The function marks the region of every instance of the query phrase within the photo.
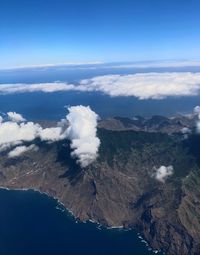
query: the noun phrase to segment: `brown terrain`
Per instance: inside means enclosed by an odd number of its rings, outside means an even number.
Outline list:
[[[171,255],[194,255],[200,254],[200,146],[200,136],[194,133],[196,116],[178,116],[171,118],[155,116],[149,119],[138,117],[131,120],[127,118],[115,118],[99,121],[98,136],[101,141],[98,160],[83,170],[76,164],[76,160],[70,157],[70,142],[66,140],[60,142],[49,144],[36,140],[35,143],[41,148],[36,152],[30,151],[17,158],[7,158],[7,152],[2,152],[0,160],[0,186],[12,189],[35,189],[57,198],[80,220],[91,220],[109,226],[122,226],[126,228],[136,228],[154,249],[162,250]],[[162,166],[174,165],[174,173],[165,182],[161,182],[152,177],[153,169]],[[184,127],[190,128],[193,132],[186,137],[181,133]]]

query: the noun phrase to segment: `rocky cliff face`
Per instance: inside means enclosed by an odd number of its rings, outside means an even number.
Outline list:
[[[31,188],[39,190],[57,198],[81,220],[92,220],[108,226],[120,226],[137,228],[154,249],[163,250],[168,254],[176,255],[200,254],[200,165],[200,138],[196,135],[191,135],[186,140],[181,133],[172,134],[172,128],[167,120],[168,132],[158,132],[160,118],[152,120],[147,131],[139,131],[143,124],[134,132],[133,127],[123,128],[128,123],[120,118],[121,131],[109,130],[109,121],[100,123],[101,128],[98,129],[98,136],[101,141],[99,156],[96,162],[82,170],[71,157],[69,140],[50,144],[46,144],[39,141],[34,141],[40,148],[37,152],[27,152],[21,157],[9,159],[6,152],[0,154],[0,186],[13,189]],[[158,181],[154,176],[154,171],[162,165],[166,166],[173,165],[174,173],[164,182]],[[177,132],[177,124],[181,129],[185,124],[177,123],[173,129]],[[161,127],[164,128],[163,120]],[[154,128],[152,133],[152,124]]]

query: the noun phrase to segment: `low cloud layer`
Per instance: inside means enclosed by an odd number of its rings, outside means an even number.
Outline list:
[[[106,66],[108,68],[122,69],[137,68],[170,68],[192,67],[199,67],[200,65],[200,61],[198,60],[177,60],[167,60],[163,61],[149,61],[130,63],[125,63],[117,64]]]
[[[200,94],[200,73],[182,72],[178,73],[172,72],[168,72],[164,73],[140,73],[128,75],[108,75],[95,77],[90,79],[86,79],[81,81],[77,84],[70,84],[62,82],[47,83],[31,84],[0,84],[0,94],[22,93],[41,92],[49,93],[61,91],[72,91],[95,92],[101,92],[105,94],[109,95],[113,97],[120,96],[132,96],[136,97],[141,100],[148,99],[163,99],[170,96],[194,96]]]
[[[153,172],[153,177],[157,180],[161,182],[165,182],[166,179],[173,174],[174,168],[173,170],[173,166],[169,165],[171,166],[161,166],[158,168],[156,168],[154,174]]]
[[[185,60],[169,60],[147,61],[139,61],[115,63],[108,63],[99,61],[87,62],[71,62],[52,64],[42,64],[34,65],[16,66],[0,68],[0,72],[2,70],[12,71],[13,70],[21,69],[38,70],[43,71],[47,69],[54,69],[54,68],[63,70],[63,68],[68,69],[74,69],[78,70],[83,69],[87,70],[94,69],[122,69],[141,68],[139,69],[146,68],[172,68],[177,67],[175,68],[188,67],[199,67],[200,65],[200,60],[196,59],[189,59]]]
[[[0,94],[7,94],[24,93],[28,93],[39,92],[50,93],[62,91],[66,91],[75,90],[75,86],[72,84],[58,82],[54,82],[52,83],[46,83],[28,84],[19,84],[21,83],[13,84],[0,84]]]
[[[8,154],[9,157],[15,157],[19,156],[25,152],[34,149],[34,144],[28,146],[24,146],[22,142],[27,142],[31,143],[37,138],[41,139],[42,141],[53,142],[65,139],[67,138],[71,140],[72,156],[77,158],[78,163],[83,167],[85,167],[91,163],[96,159],[100,142],[100,140],[96,137],[97,127],[97,123],[98,115],[89,108],[91,107],[79,106],[68,107],[69,113],[64,120],[58,123],[56,127],[46,128],[42,128],[39,124],[31,122],[27,122],[20,114],[13,112],[9,112],[5,118],[6,119],[0,118],[0,151],[11,150]]]
[[[69,112],[69,113],[66,117],[69,124],[69,126],[67,130],[68,136],[68,137],[71,141],[71,148],[73,149],[72,156],[78,157],[78,161],[82,167],[86,167],[96,159],[100,142],[96,135],[97,129],[97,123],[98,115],[89,108],[91,107],[77,106],[76,107],[72,107],[68,108]]]
[[[95,78],[82,81],[81,84],[90,91],[100,91],[111,96],[134,96],[140,99],[161,99],[165,98],[169,96],[191,96],[198,95],[200,88],[200,73],[140,73],[142,74],[128,75],[112,75],[95,77]]]

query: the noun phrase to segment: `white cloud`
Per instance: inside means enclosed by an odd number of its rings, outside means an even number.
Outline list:
[[[128,63],[117,64],[106,66],[106,68],[122,69],[133,68],[171,68],[190,67],[199,67],[200,65],[200,60],[164,60],[162,61],[144,61]]]
[[[171,68],[192,67],[199,67],[200,65],[200,60],[196,59],[187,59],[185,60],[164,60],[150,61],[138,61],[115,63],[108,63],[99,61],[81,62],[71,62],[43,64],[29,65],[23,65],[0,68],[0,71],[5,70],[10,71],[18,69],[33,69],[46,70],[46,68],[57,68],[61,69],[62,68],[91,69],[99,69],[97,68],[106,69],[115,69],[146,68]]]
[[[142,74],[126,75],[113,75],[101,76],[86,80],[81,81],[82,86],[89,91],[100,91],[111,96],[134,96],[140,99],[161,99],[165,98],[169,96],[191,96],[198,95],[200,88],[200,73],[140,73]]]
[[[13,66],[5,68],[0,68],[0,70],[7,70],[24,69],[39,69],[55,67],[56,69],[56,67],[60,68],[65,67],[74,67],[79,68],[79,66],[84,66],[82,67],[89,65],[95,65],[93,66],[99,65],[104,63],[105,62],[97,61],[91,61],[87,62],[68,62],[53,64],[43,64],[29,65],[25,65]],[[86,66],[85,68],[87,68]]]
[[[22,141],[15,141],[8,143],[0,144],[0,152],[2,152],[11,148],[14,146],[22,144]]]
[[[75,85],[64,83],[58,82],[54,82],[52,83],[47,83],[29,84],[19,84],[21,83],[15,84],[1,84],[0,87],[0,94],[5,94],[24,93],[43,92],[48,93],[63,91],[75,90]]]
[[[192,132],[190,128],[186,127],[183,127],[181,130],[182,133],[184,134],[188,134]]]
[[[40,125],[36,124],[32,123],[34,122],[21,123],[19,124],[15,122],[8,121],[6,122],[1,123],[0,128],[0,146],[4,144],[7,144],[19,141],[31,141],[35,139],[35,138],[39,136],[39,133],[41,129]]]
[[[196,114],[200,114],[200,106],[196,106],[195,108],[194,106],[194,113]]]
[[[34,151],[38,150],[38,147],[34,145],[29,145],[31,146],[18,146],[14,149],[8,153],[8,157],[10,158],[17,157],[28,151],[32,150],[36,150]]]
[[[166,179],[173,174],[174,168],[173,170],[173,166],[169,165],[171,166],[160,166],[159,168],[155,169],[155,172],[153,173],[153,177],[159,181],[161,182],[165,182]]]
[[[196,129],[197,133],[200,133],[200,119],[196,124]]]
[[[91,163],[95,160],[97,156],[98,150],[100,144],[100,140],[96,137],[97,127],[97,123],[98,115],[89,108],[91,107],[86,107],[80,105],[80,106],[68,107],[69,113],[66,117],[69,123],[69,126],[67,130],[68,136],[68,137],[71,141],[71,148],[73,149],[72,156],[78,157],[78,161],[82,167],[85,167]]]
[[[60,140],[66,138],[66,136],[65,131],[61,128],[63,127],[42,128],[39,124],[31,122],[25,122],[19,123],[11,121],[2,121],[0,124],[0,151],[6,150],[7,149],[15,145],[17,145],[23,142],[30,142],[37,138],[39,138],[43,141],[48,141],[52,142]]]
[[[45,141],[49,141],[53,142],[61,140],[65,138],[66,138],[66,132],[61,128],[63,127],[51,127],[53,128],[49,128],[41,129],[39,136],[41,140]]]
[[[5,150],[10,149],[14,146],[19,145],[13,150],[8,153],[8,157],[16,157],[20,155],[26,151],[32,149],[33,145],[27,147],[21,144],[24,142],[33,142],[37,137],[43,141],[53,142],[61,140],[67,138],[71,140],[71,148],[73,149],[72,156],[78,157],[78,163],[83,167],[85,167],[91,163],[96,159],[100,142],[100,140],[96,137],[97,127],[97,121],[98,115],[94,112],[88,107],[83,106],[78,106],[68,107],[69,113],[65,119],[61,120],[57,125],[57,127],[46,128],[42,128],[39,124],[31,122],[25,122],[25,119],[19,114],[15,113],[8,113],[8,115],[12,121],[6,121],[2,120],[0,124],[0,152]]]
[[[3,121],[3,118],[4,117],[0,116],[0,125]]]
[[[183,138],[186,139],[188,138],[188,135],[192,133],[192,130],[191,129],[187,127],[183,127],[181,130],[182,135],[183,133]]]
[[[70,84],[62,82],[47,83],[31,84],[0,84],[0,94],[41,92],[50,93],[58,91],[80,91],[91,92],[95,91],[104,93],[113,97],[120,96],[132,96],[136,97],[140,99],[162,99],[171,96],[194,96],[200,94],[200,73],[182,72],[178,73],[172,72],[168,72],[164,73],[140,73],[128,75],[110,75],[100,76],[89,79],[82,80],[79,84]]]
[[[7,114],[10,120],[14,122],[24,122],[25,120],[22,115],[15,112],[8,112]]]
[[[198,121],[197,119],[196,126],[196,132],[199,133],[200,133],[200,106],[196,106],[195,108],[194,106],[194,114],[197,115]]]

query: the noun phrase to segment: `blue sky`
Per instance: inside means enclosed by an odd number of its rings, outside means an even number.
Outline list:
[[[191,59],[200,57],[200,0],[84,0],[0,0],[0,68],[25,65],[52,64],[67,62],[78,62],[101,61],[105,62],[122,61],[135,61],[167,59]]]

